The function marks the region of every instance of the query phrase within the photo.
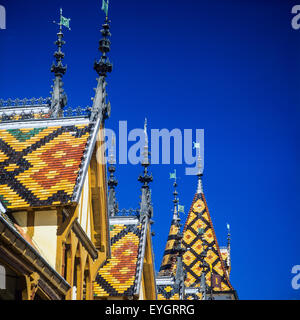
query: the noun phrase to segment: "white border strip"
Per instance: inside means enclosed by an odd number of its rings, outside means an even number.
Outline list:
[[[135,225],[139,224],[139,220],[137,218],[133,217],[109,217],[109,224],[112,225]]]
[[[47,127],[66,126],[77,125],[86,124],[90,124],[90,122],[88,118],[80,117],[78,118],[72,118],[54,119],[50,119],[44,120],[46,119],[38,120],[31,120],[19,122],[17,121],[14,122],[0,123],[0,130],[22,129],[23,128],[38,128]]]

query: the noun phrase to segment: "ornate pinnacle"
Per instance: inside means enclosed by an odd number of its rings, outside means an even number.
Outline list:
[[[231,225],[227,224],[227,229],[228,233],[227,238],[228,243],[228,247],[230,247],[231,239],[231,235],[230,226]]]
[[[148,168],[150,164],[149,157],[149,152],[147,128],[147,119],[145,119],[144,129],[145,139],[145,143],[143,155],[142,165],[144,168],[144,175],[139,177],[138,180],[144,184],[143,187],[148,187],[149,183],[153,181],[152,173],[150,177],[150,175],[148,175]]]
[[[174,191],[173,193],[174,197],[174,201],[173,199],[174,207],[174,212],[173,219],[180,220],[178,214],[178,207],[179,199],[177,198],[178,194],[177,190],[176,189],[178,185],[177,182],[177,174],[175,169],[174,172],[175,173],[170,173],[170,179],[174,179],[174,185],[173,183]]]
[[[63,89],[63,85],[62,78],[64,74],[65,74],[67,70],[67,66],[64,66],[62,62],[65,56],[65,55],[62,51],[62,46],[66,43],[63,39],[63,35],[62,28],[63,25],[69,28],[69,19],[64,18],[62,15],[62,9],[60,9],[60,16],[59,31],[57,34],[58,39],[55,43],[58,49],[54,54],[57,64],[53,63],[51,68],[51,72],[53,72],[55,76],[53,89],[52,96],[52,103],[51,107],[52,111],[52,115],[55,117],[61,117],[63,112],[63,108],[67,105],[67,97]]]
[[[147,129],[147,118],[145,118],[144,129],[145,139],[145,143],[143,155],[144,156],[142,164],[145,168],[146,167],[150,165],[149,158],[149,145]]]
[[[174,210],[173,219],[177,219],[175,220],[180,221],[178,213],[178,207],[179,199],[177,198],[178,194],[177,190],[176,189],[178,185],[177,184],[176,179],[173,185],[174,189],[173,196],[174,194],[173,204],[174,202]]]
[[[58,40],[55,43],[56,46],[57,44],[58,49],[59,50],[54,53],[54,57],[56,58],[56,64],[53,63],[50,71],[54,73],[56,77],[60,76],[61,77],[66,73],[67,67],[65,66],[63,66],[62,61],[64,59],[65,55],[62,51],[62,47],[65,43],[66,42],[62,40],[64,35],[63,34],[61,29],[60,32],[56,35],[58,36]]]
[[[153,210],[151,200],[151,191],[149,187],[149,183],[153,181],[152,173],[150,176],[148,173],[148,168],[150,164],[149,159],[149,153],[147,129],[147,120],[145,120],[144,130],[145,136],[144,157],[142,161],[142,165],[144,169],[143,175],[139,175],[138,181],[142,183],[142,191],[140,217],[141,218],[146,215],[150,218],[151,218],[153,214]]]
[[[228,258],[228,266],[230,269],[231,261],[231,235],[230,226],[231,225],[227,224],[228,235],[227,236],[227,242]]]
[[[96,90],[95,97],[91,100],[93,100],[93,105],[91,109],[91,117],[90,115],[91,120],[95,120],[99,114],[102,114],[104,120],[110,117],[111,109],[110,102],[106,102],[106,96],[107,98],[106,89],[106,82],[105,77],[106,79],[107,74],[112,72],[113,67],[108,58],[107,54],[110,50],[111,43],[109,39],[111,35],[110,30],[110,22],[107,16],[105,22],[102,26],[103,28],[101,31],[103,38],[99,43],[99,49],[102,55],[99,61],[94,63],[94,68],[100,77],[97,79],[98,83]]]
[[[114,174],[116,170],[115,166],[114,166],[116,162],[114,153],[115,141],[114,137],[113,136],[112,143],[112,144],[109,157],[109,165],[108,170],[110,174],[110,176],[108,182],[108,186],[111,188],[115,188],[118,184],[117,180],[115,179]]]
[[[176,181],[175,181],[173,185],[174,189],[174,193],[173,191],[174,198],[173,202],[176,206],[179,202],[179,199],[177,198],[178,194],[177,190],[176,189],[178,185]]]
[[[58,23],[59,27],[59,31],[57,34],[58,39],[55,43],[55,44],[58,48],[58,49],[54,54],[55,59],[56,57],[56,66],[53,62],[53,64],[51,68],[51,72],[55,72],[54,73],[56,77],[60,76],[61,77],[66,73],[67,67],[62,65],[62,61],[65,56],[65,54],[61,51],[63,45],[65,45],[65,41],[63,41],[63,37],[64,37],[62,30],[63,25],[67,26],[66,25],[66,22],[64,25],[64,21],[70,22],[68,21],[71,19],[67,19],[62,16],[62,9],[60,9],[60,22]]]
[[[197,162],[198,174],[197,172],[198,180],[197,193],[199,194],[203,193],[203,187],[202,183],[203,171],[202,161],[200,147],[200,143],[194,143],[194,148],[197,149],[198,156],[197,158]]]
[[[109,39],[109,37],[111,37],[110,29],[110,25],[111,21],[106,17],[105,23],[102,25],[103,29],[101,31],[103,37],[104,38],[100,40],[99,45],[99,49],[102,53],[102,57],[101,57],[99,62],[95,62],[94,67],[94,68],[99,75],[99,76],[106,77],[107,73],[111,73],[113,68],[113,66],[110,62],[108,56],[107,58],[107,53],[110,52],[110,47],[111,43]]]
[[[142,183],[143,183],[143,188],[149,188],[149,183],[153,182],[153,178],[152,174],[150,175],[148,175],[148,171],[146,166],[144,169],[143,176],[139,176],[138,181]]]
[[[116,170],[115,166],[113,165],[116,163],[114,154],[115,140],[113,136],[112,144],[109,157],[109,165],[108,170],[110,174],[108,181],[108,185],[110,189],[109,191],[108,208],[109,214],[110,216],[114,216],[118,209],[118,205],[117,205],[115,189],[117,187],[118,183],[118,182],[115,178],[114,174]]]

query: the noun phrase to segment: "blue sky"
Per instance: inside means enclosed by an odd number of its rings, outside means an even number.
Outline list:
[[[299,233],[300,224],[299,211],[299,128],[300,83],[298,75],[300,70],[300,32],[291,28],[291,9],[298,1],[217,0],[213,1],[185,0],[121,1],[111,0],[110,14],[112,21],[112,50],[110,56],[115,71],[108,77],[108,92],[112,107],[112,116],[105,124],[118,132],[118,121],[127,120],[129,130],[142,126],[147,116],[150,129],[205,129],[205,159],[204,190],[220,246],[226,244],[226,222],[230,223],[232,231],[232,283],[241,299],[300,299],[300,291],[291,289],[292,267],[300,264]],[[99,59],[98,44],[103,16],[100,0],[79,1],[63,0],[40,1],[0,0],[7,10],[7,30],[0,30],[0,98],[48,97],[53,76],[50,72],[55,46],[57,28],[51,21],[58,20],[59,8],[63,7],[65,17],[71,17],[72,31],[65,30],[66,45],[63,49],[68,70],[64,82],[70,106],[90,106],[97,75],[93,69],[94,60]],[[158,271],[163,253],[172,216],[172,185],[168,174],[175,169],[180,177],[178,190],[180,201],[188,210],[196,190],[197,178],[185,175],[185,165],[154,165],[150,168],[154,178],[152,189],[156,235],[153,239],[156,267]],[[141,166],[119,165],[116,173],[119,183],[117,192],[120,208],[139,207],[140,184],[137,179],[142,170]]]

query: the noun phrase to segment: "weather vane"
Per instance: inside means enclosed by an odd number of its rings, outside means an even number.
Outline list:
[[[176,170],[175,168],[174,173],[170,173],[170,179],[174,179],[175,183],[177,179],[177,175]]]
[[[109,1],[110,0],[102,0],[102,9],[105,13],[106,14],[106,18],[108,18]]]
[[[61,14],[63,14],[63,10],[61,7],[60,12],[60,22],[58,23],[55,21],[53,21],[53,23],[58,25],[60,26],[60,30],[62,30],[62,26],[66,27],[67,29],[71,31],[70,24],[71,18],[66,18]]]

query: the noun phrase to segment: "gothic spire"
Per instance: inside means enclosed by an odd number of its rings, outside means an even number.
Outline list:
[[[151,200],[151,191],[149,187],[149,183],[153,181],[152,173],[150,176],[148,173],[148,168],[150,165],[149,156],[149,152],[147,128],[147,119],[145,119],[144,129],[145,139],[145,143],[143,155],[142,165],[144,168],[143,175],[139,175],[138,181],[142,183],[142,192],[141,203],[140,216],[141,218],[146,215],[150,218],[152,218],[153,210]]]
[[[94,63],[94,69],[99,75],[97,87],[95,90],[95,97],[91,100],[93,100],[93,105],[91,109],[91,119],[95,120],[99,114],[103,114],[103,120],[104,120],[110,117],[111,106],[110,102],[106,102],[107,95],[106,90],[107,83],[106,82],[107,73],[111,73],[113,69],[113,66],[109,59],[107,55],[110,51],[110,47],[111,43],[109,39],[111,36],[110,29],[110,25],[111,21],[109,20],[107,15],[101,31],[103,37],[99,43],[99,50],[102,54],[100,60]]]
[[[56,63],[52,63],[51,72],[53,72],[55,76],[52,94],[51,114],[54,118],[63,117],[63,110],[67,103],[67,96],[64,91],[63,86],[62,78],[64,74],[65,74],[67,70],[67,66],[64,66],[62,61],[66,55],[62,52],[62,46],[66,43],[63,39],[64,36],[62,30],[62,26],[66,26],[70,31],[69,24],[70,19],[67,19],[62,16],[62,9],[60,9],[60,22],[58,23],[59,27],[59,31],[57,34],[57,41],[54,43],[57,47],[57,51],[53,54],[56,59]]]
[[[109,190],[108,203],[108,207],[109,215],[111,216],[115,216],[115,215],[118,210],[118,205],[116,199],[116,195],[115,188],[117,187],[118,183],[114,175],[115,171],[116,171],[115,164],[116,163],[114,151],[115,143],[115,139],[113,135],[113,137],[112,144],[109,156],[109,165],[108,170],[110,175],[108,181]]]

